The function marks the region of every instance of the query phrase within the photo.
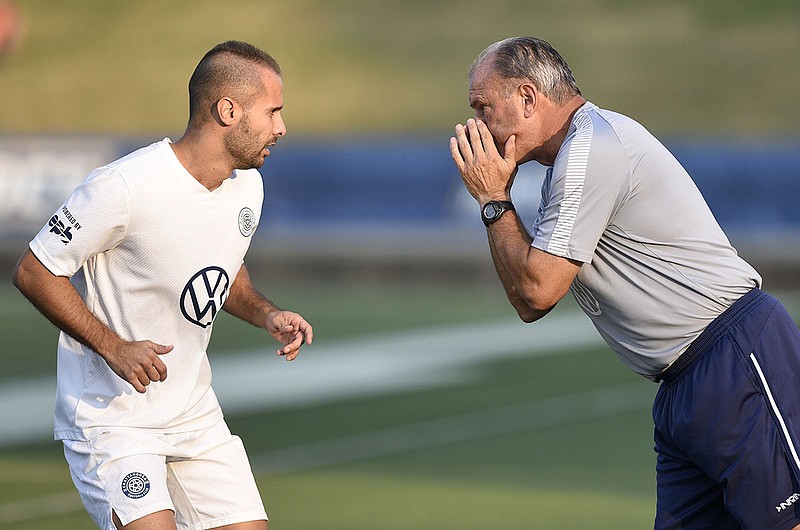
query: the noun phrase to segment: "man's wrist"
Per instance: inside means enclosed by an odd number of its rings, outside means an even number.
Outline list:
[[[488,227],[499,219],[506,211],[515,211],[515,208],[513,204],[510,200],[490,200],[482,204],[481,209],[481,217],[484,225]]]
[[[494,193],[488,193],[484,195],[479,196],[475,196],[478,203],[481,208],[487,203],[493,201],[506,201],[511,202],[512,200],[510,196],[505,192],[498,192]]]
[[[100,330],[100,334],[93,338],[94,340],[87,337],[86,345],[90,347],[94,351],[102,358],[107,361],[110,356],[120,351],[126,341],[110,329]]]

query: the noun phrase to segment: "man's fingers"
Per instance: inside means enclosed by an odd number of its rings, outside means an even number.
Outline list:
[[[148,365],[142,364],[129,381],[139,393],[145,393],[147,386],[152,382],[163,382],[166,378],[167,373],[165,365],[156,358],[153,364]],[[159,363],[157,367],[155,363]]]
[[[301,328],[301,332],[304,338],[305,343],[310,345],[313,340],[313,329],[311,325],[307,324]]]
[[[305,338],[302,333],[298,332],[297,334],[293,336],[292,340],[282,348],[280,349],[278,353],[284,355],[288,354],[294,350],[298,350],[303,343]]]
[[[278,356],[285,356],[287,360],[293,360],[297,356],[300,349],[306,342],[310,344],[313,339],[313,334],[311,325],[307,322],[298,314],[290,312],[282,311],[271,313],[269,319],[269,328],[270,332],[274,338],[285,345],[276,352]]]
[[[485,123],[480,120],[475,120],[477,130],[481,138],[483,146],[485,151],[492,153],[496,152],[497,150],[494,139],[491,133]]]
[[[471,163],[473,159],[473,149],[467,136],[467,128],[460,124],[456,125],[456,136],[458,149],[460,153],[460,156],[463,160],[465,164]]]
[[[511,165],[516,165],[516,139],[515,135],[511,135],[507,140],[504,147],[504,157],[505,161]]]
[[[139,382],[146,386],[153,382],[162,382],[166,380],[167,376],[167,366],[159,356],[168,353],[173,350],[173,345],[162,345],[155,343],[150,343],[150,348],[156,356],[148,355],[147,359],[143,360],[141,366],[143,372],[146,379],[139,377]]]
[[[310,344],[313,340],[313,329],[311,325],[306,321],[304,319],[300,318],[297,323],[296,330],[297,328],[297,333],[300,337],[301,341],[301,346],[303,343]]]
[[[455,163],[459,172],[463,172],[465,166],[463,158],[459,148],[458,141],[455,137],[450,137],[450,148],[451,156]]]
[[[471,118],[467,122],[467,129],[469,133],[469,140],[472,150],[474,156],[478,157],[485,152],[485,145],[480,133],[477,122],[476,120]]]
[[[163,382],[167,377],[167,367],[160,359],[156,358],[153,362],[151,367],[152,371],[147,372],[151,377],[151,381],[159,381]]]
[[[157,357],[153,358],[150,366],[146,370],[152,381],[159,381],[163,382],[167,377],[167,366],[158,356],[164,355],[170,352],[174,349],[174,345],[163,345],[155,343],[150,344],[152,351],[158,355]]]
[[[128,381],[134,388],[137,392],[141,393],[145,393],[146,387],[150,382],[149,378],[143,371],[131,377]]]
[[[149,384],[152,381],[161,381],[161,376],[159,372],[154,365],[150,365],[149,367],[145,366],[144,371],[148,379],[145,384]]]
[[[302,332],[298,332],[293,338],[291,342],[282,348],[277,352],[279,356],[286,356],[287,361],[291,361],[295,359],[298,354],[300,349],[306,340],[305,336]]]
[[[156,354],[161,355],[168,353],[173,350],[174,346],[172,345],[163,345],[151,342],[148,341],[151,348]]]

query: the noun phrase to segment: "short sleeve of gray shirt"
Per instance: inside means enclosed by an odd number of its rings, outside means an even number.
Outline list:
[[[546,252],[583,263],[570,291],[614,352],[634,371],[653,380],[686,349],[710,322],[747,291],[762,284],[760,275],[740,258],[717,223],[694,182],[670,152],[642,126],[631,119],[586,103],[575,113],[566,138],[544,180],[538,216],[532,228],[533,246]]]

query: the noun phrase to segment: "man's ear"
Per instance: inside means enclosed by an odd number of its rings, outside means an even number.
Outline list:
[[[227,126],[232,125],[236,119],[238,119],[241,110],[237,103],[232,99],[228,97],[223,97],[217,101],[215,108],[215,112],[220,123]]]
[[[534,86],[528,83],[525,83],[517,87],[523,103],[523,112],[525,118],[529,118],[534,112],[537,101],[537,97],[538,95]]]

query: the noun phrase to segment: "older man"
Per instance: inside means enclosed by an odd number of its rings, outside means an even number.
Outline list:
[[[800,330],[777,300],[760,290],[761,277],[731,246],[690,177],[668,150],[642,126],[626,116],[601,109],[584,99],[566,62],[547,42],[523,36],[495,43],[481,53],[469,70],[469,101],[476,117],[456,126],[449,148],[466,187],[479,204],[494,264],[510,301],[526,323],[542,318],[569,290],[614,352],[635,372],[661,384],[653,409],[657,458],[658,501],[656,529],[721,528],[780,529],[800,528],[800,459],[796,448],[800,438],[799,395],[795,390],[800,372]],[[511,191],[518,165],[534,160],[548,167],[537,217],[529,233],[514,209]]]
[[[94,171],[55,212],[19,261],[13,283],[48,318],[60,328],[55,436],[62,440],[71,472],[87,511],[102,530],[198,528],[267,529],[267,516],[240,439],[229,432],[214,392],[206,350],[215,316],[222,309],[268,332],[284,345],[277,353],[293,361],[304,342],[312,343],[313,329],[299,314],[279,309],[255,289],[243,261],[259,219],[263,201],[263,184],[259,172],[274,143],[285,134],[281,72],[272,56],[245,42],[229,41],[215,46],[200,60],[189,82],[190,118],[184,135],[175,142],[164,139]]]

